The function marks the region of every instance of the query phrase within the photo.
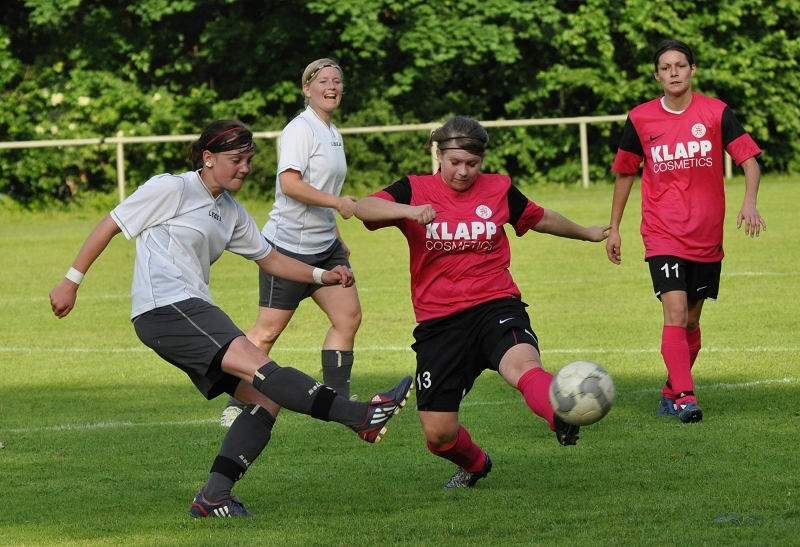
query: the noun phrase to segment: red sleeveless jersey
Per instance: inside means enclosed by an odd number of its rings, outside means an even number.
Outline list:
[[[620,174],[636,174],[640,164],[644,161],[642,177],[642,220],[640,228],[646,250],[645,259],[660,255],[671,255],[698,262],[717,262],[723,259],[723,224],[725,212],[723,165],[723,151],[727,150],[737,165],[762,152],[745,131],[729,107],[720,100],[693,93],[689,107],[680,114],[665,110],[659,98],[638,106],[630,111],[612,170]]]
[[[406,219],[383,223],[364,223],[371,230],[392,225],[399,228],[408,241],[410,256],[411,295],[417,321],[421,322],[454,314],[484,302],[501,298],[521,298],[520,292],[509,271],[511,256],[509,242],[503,226],[510,223],[519,237],[539,222],[544,215],[544,210],[526,197],[513,186],[508,176],[493,174],[479,174],[473,186],[465,192],[456,192],[448,187],[438,174],[425,176],[408,176],[372,196],[414,206],[431,204],[437,213],[436,220],[425,226]]]

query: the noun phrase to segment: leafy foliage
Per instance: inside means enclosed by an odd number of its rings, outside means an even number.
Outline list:
[[[693,46],[698,66],[695,89],[728,102],[765,151],[761,161],[766,171],[797,172],[800,167],[800,113],[798,62],[800,54],[800,5],[790,0],[699,0],[691,2],[572,0],[467,0],[432,3],[415,0],[265,0],[136,0],[131,2],[88,0],[7,0],[0,11],[0,138],[7,141],[132,135],[193,134],[213,118],[237,117],[256,130],[279,130],[303,108],[299,80],[306,63],[323,56],[336,57],[345,69],[346,95],[334,121],[341,127],[440,121],[455,113],[483,119],[551,118],[622,113],[661,92],[652,77],[652,48],[664,37],[680,38]],[[110,191],[115,183],[113,146],[0,150],[0,191],[28,204],[49,202],[85,190]],[[542,126],[492,130],[487,168],[509,173],[518,181],[572,183],[580,179],[579,143],[577,126]],[[351,191],[367,190],[407,174],[431,169],[423,132],[349,136],[345,140],[350,168],[348,182]],[[126,145],[127,175],[132,184],[139,184],[154,173],[187,169],[184,144]],[[621,130],[621,123],[589,125],[591,179],[606,182]],[[274,185],[273,143],[265,143],[245,195],[256,197],[270,194]]]

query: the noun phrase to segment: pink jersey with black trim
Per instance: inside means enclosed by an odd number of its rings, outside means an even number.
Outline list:
[[[723,151],[727,150],[737,165],[762,152],[745,131],[729,107],[720,100],[693,93],[689,107],[680,114],[665,110],[660,98],[641,104],[630,111],[612,170],[618,174],[635,175],[644,159],[642,178],[642,220],[640,228],[646,250],[645,259],[660,255],[671,255],[698,262],[717,262],[723,259],[723,226],[725,211],[723,164]]]
[[[410,255],[411,295],[417,321],[421,322],[446,316],[468,309],[478,304],[500,298],[521,298],[521,294],[509,271],[511,256],[509,242],[504,229],[505,224],[511,225],[520,237],[544,217],[544,210],[526,197],[513,186],[508,176],[493,174],[479,174],[473,186],[465,192],[456,192],[448,187],[438,174],[425,176],[408,176],[371,196],[415,206],[431,204],[438,215],[427,227],[406,219],[383,223],[364,223],[371,230],[393,225],[399,228],[408,241]]]

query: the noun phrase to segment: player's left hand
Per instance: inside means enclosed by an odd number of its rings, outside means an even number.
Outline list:
[[[759,237],[761,229],[766,230],[766,224],[755,205],[751,204],[744,204],[737,217],[737,229],[741,228],[743,221],[745,225],[745,234],[751,237]]]
[[[337,265],[332,270],[326,271],[322,274],[322,280],[325,285],[334,285],[339,284],[345,287],[351,287],[355,282],[354,274],[350,269],[343,265]]]

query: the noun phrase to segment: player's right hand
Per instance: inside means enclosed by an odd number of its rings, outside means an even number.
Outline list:
[[[59,318],[62,318],[69,314],[74,307],[77,296],[78,285],[66,278],[49,293],[52,312]]]
[[[621,238],[618,231],[612,229],[608,236],[606,243],[606,248],[608,259],[615,264],[619,265],[621,262]]]
[[[436,212],[431,204],[425,204],[427,205],[413,206],[409,207],[410,211],[407,218],[414,221],[422,225],[426,225],[433,221],[436,217]]]
[[[357,201],[355,197],[348,195],[344,196],[341,196],[337,207],[337,210],[344,219],[348,219],[353,216],[355,210],[355,206]]]

